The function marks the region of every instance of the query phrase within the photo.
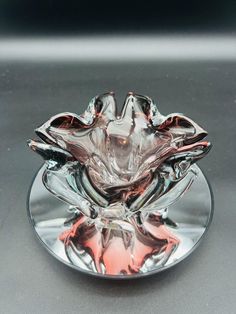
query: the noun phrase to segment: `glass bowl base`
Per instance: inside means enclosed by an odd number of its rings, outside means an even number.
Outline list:
[[[213,210],[212,194],[208,182],[199,167],[195,165],[198,175],[187,193],[175,203],[168,208],[168,216],[162,221],[161,228],[165,230],[163,234],[168,234],[168,239],[172,239],[172,245],[168,255],[163,259],[163,247],[166,248],[165,239],[162,238],[162,248],[159,243],[160,249],[155,248],[146,255],[142,262],[142,265],[135,270],[134,266],[131,271],[124,271],[114,274],[115,265],[111,265],[110,270],[97,267],[95,260],[85,247],[75,247],[71,241],[69,245],[65,245],[64,235],[70,233],[72,222],[72,212],[68,205],[57,199],[45,188],[42,182],[42,176],[45,166],[42,166],[34,178],[29,194],[28,203],[28,212],[31,223],[40,241],[49,252],[56,258],[67,265],[79,271],[92,275],[105,278],[116,279],[126,279],[137,278],[153,274],[168,269],[181,261],[194,251],[208,228],[212,218]],[[111,254],[106,256],[117,256],[119,261],[119,257],[124,259],[124,255],[129,259],[129,250],[120,247],[114,242],[114,247],[110,246],[110,250]],[[160,231],[160,223],[158,227]],[[110,264],[108,259],[107,264]]]

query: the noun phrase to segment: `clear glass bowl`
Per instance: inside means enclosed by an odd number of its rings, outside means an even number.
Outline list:
[[[93,98],[84,114],[80,115],[65,113],[54,116],[35,131],[42,141],[29,140],[29,146],[43,157],[45,162],[34,179],[29,196],[29,215],[35,231],[46,247],[53,255],[68,265],[87,273],[108,278],[135,278],[163,270],[174,265],[190,254],[197,245],[208,227],[212,217],[212,198],[209,186],[201,170],[195,163],[209,152],[211,146],[209,142],[201,140],[208,134],[202,128],[190,119],[180,114],[161,115],[152,100],[148,97],[129,93],[120,114],[117,113],[115,98],[112,92]]]

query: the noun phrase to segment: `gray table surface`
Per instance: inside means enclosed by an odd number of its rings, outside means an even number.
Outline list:
[[[99,63],[87,64],[83,62],[66,63],[13,63],[1,61],[0,66],[0,247],[0,313],[165,313],[218,313],[236,314],[236,247],[235,243],[236,231],[236,191],[235,187],[236,171],[235,163],[236,93],[236,63],[216,61],[212,62],[182,62],[122,63]],[[168,271],[151,277],[133,281],[108,281],[94,278],[78,273],[55,260],[38,242],[29,223],[26,213],[26,199],[31,180],[42,161],[26,147],[26,139],[34,137],[33,129],[55,113],[66,111],[80,113],[85,109],[90,98],[95,95],[110,90],[116,91],[118,101],[122,104],[125,94],[131,90],[148,95],[157,101],[160,111],[164,114],[175,112],[182,112],[196,121],[209,131],[209,138],[214,146],[209,155],[199,163],[211,183],[215,199],[215,212],[212,224],[207,236],[196,251],[184,261]]]

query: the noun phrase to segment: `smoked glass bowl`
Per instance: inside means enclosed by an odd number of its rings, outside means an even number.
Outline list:
[[[178,263],[190,254],[196,248],[209,226],[213,211],[211,190],[205,177],[196,162],[209,152],[211,144],[203,139],[208,135],[199,125],[183,115],[176,113],[163,117],[150,97],[129,93],[125,101],[122,111],[118,114],[114,93],[106,93],[91,100],[87,109],[82,115],[67,113],[57,114],[35,130],[40,140],[30,140],[28,144],[32,150],[42,156],[45,162],[36,174],[31,187],[28,200],[28,211],[31,222],[40,240],[52,255],[66,264],[82,272],[101,277],[119,279],[142,277],[164,270]]]

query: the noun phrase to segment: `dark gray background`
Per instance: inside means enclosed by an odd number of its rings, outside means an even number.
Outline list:
[[[213,32],[217,33],[228,32],[236,31],[236,0],[204,0],[206,1],[188,0],[174,1],[168,0],[164,1],[152,0],[141,1],[129,0],[109,1],[111,0],[90,1],[72,0],[68,1],[62,0],[42,0],[38,1],[26,0],[1,0],[0,5],[0,34],[4,36],[10,36],[23,34],[27,35],[31,34],[36,35],[48,34],[53,35],[70,34],[91,34],[104,33],[108,34],[120,32],[121,33],[139,33],[156,32],[160,33],[175,32]]]
[[[236,273],[235,268],[236,251],[235,240],[236,199],[235,182],[236,177],[235,158],[236,80],[236,62],[223,62],[219,60],[214,62],[178,62],[100,63],[87,64],[79,62],[73,63],[46,63],[0,62],[0,231],[0,313],[145,313],[203,313],[235,314]],[[113,89],[121,106],[126,93],[131,90],[148,95],[157,101],[161,113],[181,112],[190,117],[209,131],[209,138],[213,144],[213,148],[209,155],[199,163],[211,183],[215,199],[215,212],[210,230],[198,249],[187,259],[172,269],[152,277],[133,281],[107,281],[86,276],[70,269],[53,258],[38,242],[28,221],[26,210],[27,193],[33,177],[42,161],[26,147],[26,139],[34,137],[33,129],[54,114],[65,111],[80,113],[85,109],[90,98],[95,95]]]

